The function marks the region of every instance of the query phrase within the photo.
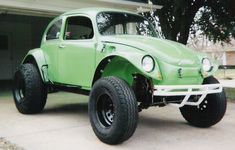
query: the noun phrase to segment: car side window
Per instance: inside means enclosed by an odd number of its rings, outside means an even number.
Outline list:
[[[87,17],[81,16],[77,16],[75,17],[69,17],[66,22],[66,28],[64,38],[66,40],[77,40],[92,39],[94,35],[92,24],[91,20]]]
[[[62,24],[62,20],[59,20],[55,22],[49,29],[46,36],[46,40],[50,40],[59,39],[61,28]]]

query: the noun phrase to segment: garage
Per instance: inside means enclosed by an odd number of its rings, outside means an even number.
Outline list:
[[[1,72],[0,76],[0,80],[8,80],[12,78],[12,75],[14,71],[28,51],[29,50],[40,46],[40,41],[45,28],[46,27],[48,23],[52,18],[48,17],[26,16],[21,15],[1,14],[0,17],[1,22],[0,23],[0,42],[1,40],[0,49],[0,68]]]
[[[16,68],[20,63],[27,52],[31,49],[36,48],[40,46],[41,38],[46,27],[49,22],[56,16],[64,12],[75,9],[87,7],[105,7],[120,8],[128,10],[137,12],[142,10],[146,11],[146,9],[157,9],[161,7],[137,2],[133,2],[120,0],[88,0],[84,1],[66,0],[49,0],[51,1],[43,0],[10,0],[0,0],[0,73],[0,80],[10,80]]]

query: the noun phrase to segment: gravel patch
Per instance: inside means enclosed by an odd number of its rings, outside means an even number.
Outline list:
[[[0,150],[26,150],[20,147],[15,144],[11,143],[12,142],[5,140],[7,139],[1,138],[0,139]]]

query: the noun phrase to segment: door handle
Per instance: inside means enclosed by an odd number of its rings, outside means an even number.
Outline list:
[[[63,44],[61,44],[60,43],[59,48],[62,48],[60,49],[67,47]]]

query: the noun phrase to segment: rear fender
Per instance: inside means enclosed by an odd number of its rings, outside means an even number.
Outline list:
[[[30,50],[25,57],[22,62],[22,64],[29,63],[31,63],[35,65],[38,69],[40,73],[42,79],[44,83],[45,83],[49,82],[48,73],[48,64],[46,63],[46,59],[45,59],[43,51],[40,49],[32,49],[34,50]]]

